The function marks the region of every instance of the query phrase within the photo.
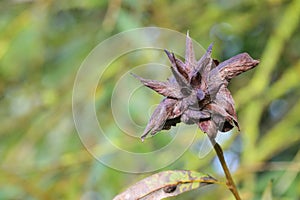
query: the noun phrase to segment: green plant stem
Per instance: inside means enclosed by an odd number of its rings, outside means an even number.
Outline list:
[[[219,160],[223,169],[227,180],[226,185],[227,183],[227,186],[232,193],[236,199],[237,200],[241,200],[241,197],[240,197],[236,186],[233,180],[230,172],[227,166],[221,146],[214,140],[216,139],[211,139],[211,142],[214,147],[215,150]]]

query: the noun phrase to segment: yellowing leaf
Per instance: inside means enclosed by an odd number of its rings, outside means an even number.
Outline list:
[[[162,199],[168,197],[175,196],[188,191],[210,184],[219,183],[216,179],[208,175],[205,175],[201,173],[187,170],[175,170],[171,171],[165,171],[155,174],[144,179],[138,182],[130,187],[122,193],[116,196],[113,200],[131,200],[136,199],[143,200],[158,199]]]

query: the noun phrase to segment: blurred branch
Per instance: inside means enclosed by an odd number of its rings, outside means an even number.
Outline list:
[[[300,60],[298,60],[295,64],[287,69],[284,73],[279,80],[278,80],[268,89],[266,93],[268,95],[265,95],[269,102],[277,98],[279,98],[283,95],[288,91],[294,88],[300,87],[299,83],[300,65]]]
[[[261,172],[268,171],[283,171],[295,173],[299,173],[300,169],[300,162],[295,160],[288,162],[283,162],[279,161],[275,162],[259,162],[252,165],[248,165],[242,166],[240,168],[236,173],[238,177],[242,177],[244,174]]]
[[[280,178],[274,188],[277,193],[277,194],[281,195],[285,193],[292,184],[293,182],[296,178],[300,171],[300,149],[294,158],[291,164],[284,169],[286,169],[285,172]]]
[[[106,31],[110,32],[114,27],[118,18],[119,12],[121,6],[122,0],[110,0],[109,3],[108,8],[103,21],[103,27]]]
[[[5,184],[8,185],[12,183],[12,184],[20,186],[24,191],[32,197],[36,198],[37,199],[45,199],[43,200],[51,199],[48,196],[43,194],[41,190],[36,187],[35,183],[34,183],[27,181],[20,176],[14,173],[10,172],[2,167],[1,170],[1,177],[5,179]]]
[[[265,49],[261,58],[261,62],[258,68],[256,69],[255,74],[249,85],[238,92],[236,96],[236,101],[239,102],[240,106],[250,101],[257,96],[263,92],[268,85],[271,79],[271,74],[274,68],[278,62],[285,43],[291,36],[295,30],[297,30],[300,14],[299,9],[300,11],[300,1],[295,0],[289,4],[284,13],[278,25],[274,31],[274,33],[270,38]]]
[[[258,161],[262,161],[267,159],[274,155],[277,152],[279,152],[283,150],[287,147],[293,145],[291,144],[297,143],[300,139],[299,128],[295,125],[299,123],[299,120],[300,100],[298,100],[297,104],[293,107],[287,115],[269,131],[260,139],[258,145],[257,143],[255,151],[256,153],[256,160]]]

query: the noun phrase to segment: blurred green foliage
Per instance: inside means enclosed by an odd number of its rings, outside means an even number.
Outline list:
[[[270,0],[262,1],[242,0],[187,1],[155,0],[140,1],[126,0],[97,1],[93,0],[82,1],[24,0],[1,0],[0,5],[0,128],[0,155],[1,159],[0,182],[0,199],[109,199],[146,175],[127,174],[109,168],[96,161],[85,149],[79,139],[72,119],[72,89],[74,80],[81,63],[88,54],[98,43],[115,34],[133,28],[148,26],[164,27],[184,33],[189,29],[191,37],[206,47],[214,41],[214,57],[223,60],[241,52],[248,52],[253,58],[260,59],[261,63],[257,68],[233,80],[230,85],[238,110],[238,115],[242,131],[234,134],[234,138],[223,147],[230,150],[239,143],[240,149],[237,153],[239,160],[234,176],[244,199],[260,199],[271,191],[273,198],[283,200],[300,198],[300,148],[300,56],[299,52],[300,40],[300,1]],[[213,152],[203,159],[199,159],[193,150],[188,150],[182,157],[165,169],[192,169],[216,175]],[[112,90],[122,71],[112,70],[107,73],[103,87],[99,86],[97,93],[97,107],[106,108],[97,114],[110,113],[109,107]],[[222,186],[213,186],[206,189],[188,193],[173,199],[232,199],[230,192]],[[114,131],[118,132],[111,114],[106,114],[105,122],[114,138]],[[168,135],[154,137],[151,144],[159,146],[165,144]],[[119,60],[116,65],[134,66],[134,61]],[[144,144],[131,142],[132,149],[149,148]],[[124,140],[118,136],[117,143],[122,144]],[[153,103],[158,102],[158,97],[153,95]]]

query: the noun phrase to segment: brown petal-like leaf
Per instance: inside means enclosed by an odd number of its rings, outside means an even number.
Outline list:
[[[236,113],[235,108],[235,104],[232,96],[228,88],[223,85],[220,89],[219,92],[216,96],[215,102],[219,105],[223,105],[222,106],[225,110],[231,117],[232,118],[235,125],[236,127],[237,125],[238,130],[240,130]]]
[[[208,138],[215,138],[217,134],[217,126],[214,121],[212,121],[211,119],[209,120],[200,121],[198,124],[199,128],[205,133],[210,137]]]
[[[225,80],[229,81],[236,76],[255,67],[255,66],[259,64],[259,60],[255,60],[251,57],[250,57],[248,53],[242,53],[230,58],[227,60],[222,62],[217,66],[216,70],[218,70],[223,80]]]
[[[169,52],[166,49],[165,52],[166,53],[168,57],[171,62],[171,70],[177,82],[180,87],[188,87],[188,83],[184,75],[182,75],[178,69],[178,65],[177,65],[175,56],[174,54]]]
[[[146,86],[154,90],[158,93],[166,97],[169,97],[179,99],[183,98],[183,96],[180,91],[180,88],[177,87],[177,85],[172,84],[169,82],[163,82],[155,80],[145,79],[139,76],[132,73],[133,76],[139,80]]]
[[[187,81],[189,80],[189,76],[188,74],[189,70],[186,64],[184,63],[179,59],[178,60],[175,56],[176,67],[178,71],[185,79]]]
[[[206,75],[205,81],[207,85],[207,89],[209,94],[212,99],[214,99],[219,90],[223,85],[226,86],[228,85],[228,82],[226,80],[222,80],[221,76],[218,72],[217,70],[212,70],[208,75],[207,77]]]
[[[201,120],[205,119],[209,119],[210,117],[210,113],[206,111],[194,110],[189,109],[185,111],[184,112],[181,116],[181,121],[185,123],[186,124],[192,124],[197,123]]]
[[[197,65],[195,69],[194,74],[199,72],[203,75],[205,76],[212,68],[213,66],[212,64],[214,63],[212,58],[211,57],[213,43],[212,45],[211,43],[206,52],[200,59],[197,63]]]
[[[146,127],[142,136],[141,135],[142,141],[149,133],[153,135],[160,131],[164,129],[164,130],[169,129],[172,125],[176,125],[177,122],[176,119],[178,117],[182,114],[183,111],[181,109],[180,101],[174,99],[166,98],[165,97],[160,103],[155,110],[150,119]]]
[[[222,105],[216,104],[217,103],[212,103],[206,106],[208,107],[204,108],[210,110],[212,113],[212,119],[215,123],[217,126],[217,130],[224,132],[226,132],[232,129],[233,128],[235,123],[237,123],[233,117],[229,114],[228,114]]]
[[[195,58],[194,51],[191,38],[189,37],[189,33],[187,33],[186,41],[186,45],[185,60],[186,65],[188,72],[193,71],[193,70],[195,67],[194,65],[196,64],[196,60]]]
[[[165,171],[155,174],[144,179],[138,182],[120,194],[115,197],[114,200],[154,200],[152,199],[158,200],[173,196],[176,196],[182,193],[199,188],[205,186],[209,184],[218,184],[219,182],[214,178],[208,175],[197,172],[186,170],[175,170],[173,171]]]

